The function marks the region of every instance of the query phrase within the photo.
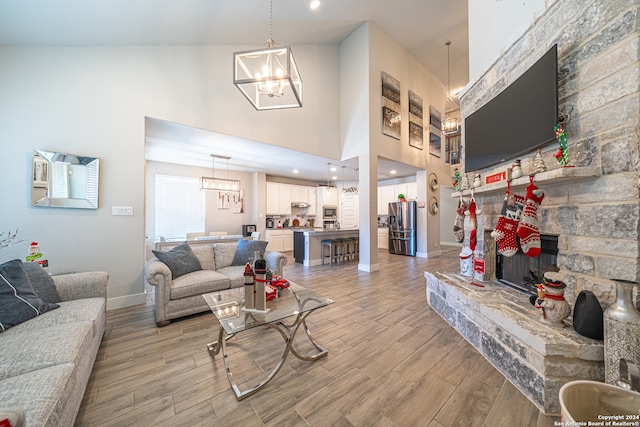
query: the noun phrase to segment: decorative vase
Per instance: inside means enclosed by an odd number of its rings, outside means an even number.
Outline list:
[[[640,313],[633,304],[633,288],[639,284],[631,281],[616,279],[612,279],[616,284],[616,301],[604,311],[604,345],[605,367],[605,382],[614,385],[620,376],[619,369],[621,358],[640,365]]]

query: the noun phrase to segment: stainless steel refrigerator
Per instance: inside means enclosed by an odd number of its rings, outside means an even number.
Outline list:
[[[409,201],[407,202],[397,202],[389,203],[389,214],[388,218],[389,238],[389,253],[412,256],[416,255],[416,201]]]

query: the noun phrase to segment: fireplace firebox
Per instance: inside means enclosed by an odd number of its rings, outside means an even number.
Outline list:
[[[525,293],[534,295],[538,292],[536,285],[541,282],[545,272],[552,271],[557,271],[558,237],[553,235],[540,235],[541,249],[540,254],[536,257],[530,257],[524,254],[519,245],[518,251],[513,257],[506,257],[497,253],[496,256],[496,278],[499,282]]]

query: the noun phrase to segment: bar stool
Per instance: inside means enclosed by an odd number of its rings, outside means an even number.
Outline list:
[[[346,260],[346,255],[348,243],[348,239],[346,238],[338,238],[334,240],[336,246],[337,254],[336,258],[337,262],[345,262]]]
[[[327,258],[329,262],[330,267],[334,261],[337,262],[339,261],[342,251],[342,243],[335,239],[326,239],[321,241],[321,253],[322,265],[324,265]]]
[[[344,256],[345,259],[350,261],[356,259],[356,243],[355,238],[346,238],[344,244],[345,247]]]

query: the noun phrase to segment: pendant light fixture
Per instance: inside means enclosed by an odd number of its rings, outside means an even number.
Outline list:
[[[206,190],[213,190],[229,192],[240,192],[240,181],[236,180],[228,179],[228,161],[231,157],[211,154],[212,162],[212,177],[201,177],[201,189]],[[217,158],[226,160],[227,168],[227,178],[215,178],[215,159]]]
[[[445,102],[445,115],[452,110],[448,107],[454,102],[451,97],[450,86],[450,49],[451,41],[446,41],[447,51],[447,94]],[[459,132],[459,124],[457,118],[449,116],[443,123],[443,132],[446,134],[451,134]]]
[[[244,51],[234,53],[234,84],[257,110],[267,110],[302,107],[302,80],[290,46],[274,47],[275,43],[272,36],[273,12],[273,0],[270,0],[270,30],[267,48]]]

